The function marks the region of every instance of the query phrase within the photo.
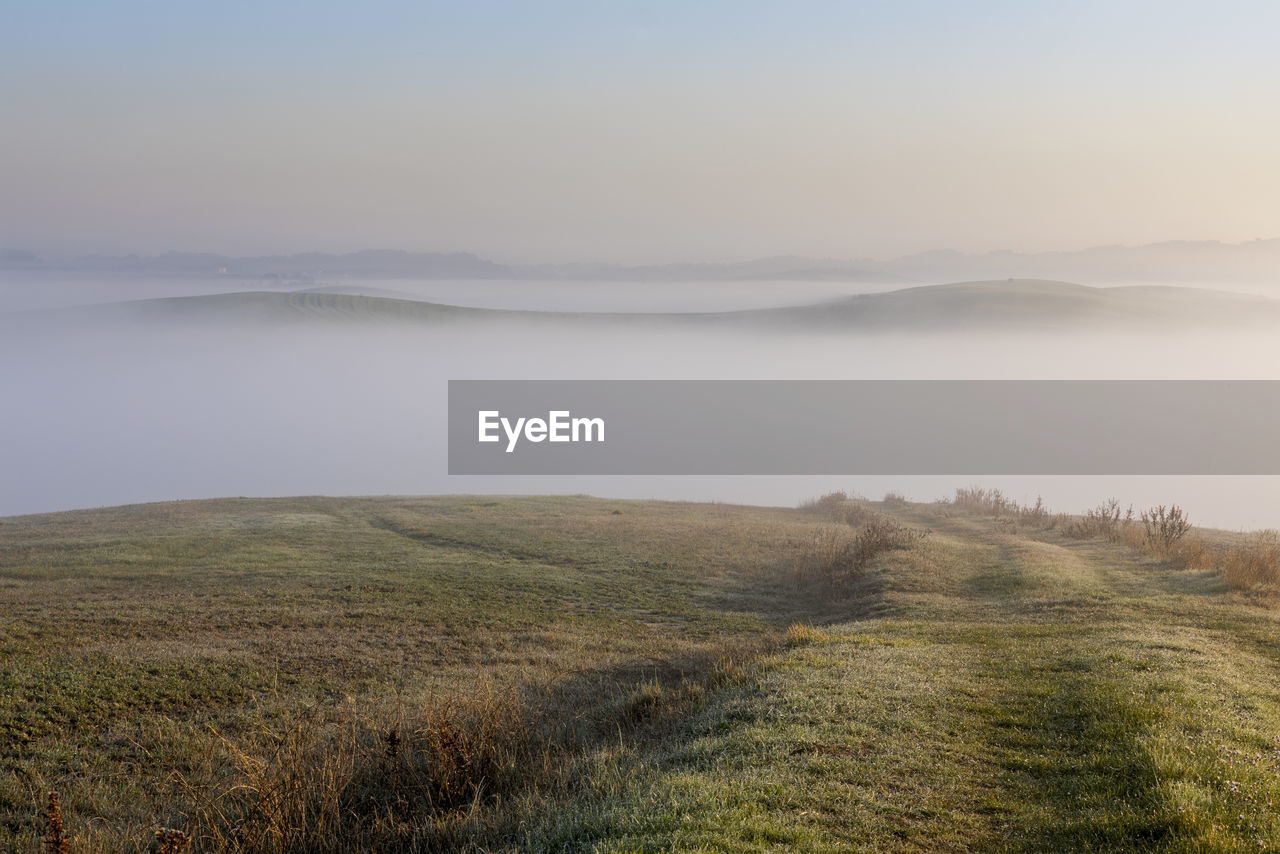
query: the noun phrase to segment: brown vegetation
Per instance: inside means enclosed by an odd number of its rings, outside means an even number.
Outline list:
[[[1053,529],[1065,522],[1067,515],[1050,513],[1039,496],[1033,505],[1020,505],[1017,501],[1005,496],[1000,489],[972,486],[957,489],[952,503],[956,508],[967,512],[992,516],[996,518],[1038,529]]]
[[[43,840],[46,851],[52,854],[70,854],[70,841],[66,834],[58,794],[50,790],[47,795],[47,802],[44,816],[47,830],[47,834]]]
[[[1219,572],[1233,587],[1280,589],[1280,537],[1272,530],[1255,533],[1248,542],[1240,544],[1215,543],[1203,534],[1196,534],[1185,510],[1177,505],[1158,505],[1135,513],[1133,506],[1123,507],[1117,498],[1109,498],[1077,517],[1048,513],[1040,499],[1032,507],[1022,507],[996,489],[972,488],[957,490],[952,506],[965,511],[1036,523],[1045,528],[1058,527],[1069,536],[1079,539],[1101,539],[1123,544],[1172,566],[1195,570]]]
[[[1275,530],[1266,530],[1254,534],[1251,541],[1240,547],[1228,549],[1221,559],[1220,570],[1229,583],[1237,587],[1256,587],[1275,588],[1280,587],[1280,537]]]
[[[840,524],[823,526],[816,531],[811,540],[793,560],[792,568],[793,578],[802,583],[817,581],[828,591],[847,593],[852,581],[864,573],[877,556],[891,550],[910,547],[927,536],[928,532],[904,526],[875,511],[864,502],[849,498],[845,492],[833,492],[801,505],[803,511]]]
[[[5,691],[0,692],[0,850],[105,854],[123,851],[209,852],[506,850],[553,826],[566,799],[590,801],[627,774],[634,750],[663,739],[718,688],[752,678],[759,657],[781,647],[789,624],[810,610],[813,601],[789,583],[790,558],[816,526],[794,510],[566,498],[298,499],[188,502],[0,520],[0,632],[7,637]]]

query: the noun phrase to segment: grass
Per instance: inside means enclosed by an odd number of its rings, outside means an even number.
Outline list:
[[[259,850],[290,850],[281,831],[290,808],[346,828],[360,812],[371,839],[390,829],[439,847],[481,838],[502,843],[514,825],[506,806],[562,784],[602,741],[633,741],[783,638],[788,622],[811,606],[788,580],[790,555],[817,526],[788,511],[584,499],[315,499],[184,502],[0,520],[0,848],[32,848],[45,829],[39,817],[47,791],[60,792],[65,825],[77,852],[131,850],[160,826],[203,830],[199,850],[237,850],[260,838]],[[366,767],[385,751],[380,739],[397,726],[403,737],[398,762],[406,779],[433,773],[431,804],[388,818],[369,791]],[[481,747],[511,730],[524,733],[501,745],[507,782],[496,781],[495,760],[473,761]],[[467,766],[456,773],[437,773],[443,753]],[[503,726],[483,729],[491,713]],[[304,787],[320,801],[295,796]]]
[[[161,850],[157,827],[195,836],[188,851],[225,850],[939,851],[1258,851],[1280,846],[1280,617],[1268,603],[1208,568],[1181,568],[1115,541],[1076,537],[1044,512],[993,515],[950,505],[857,502],[838,496],[795,510],[565,498],[305,499],[182,503],[0,520],[3,775],[0,779],[0,847],[40,851],[49,791],[61,794],[60,819],[71,851]],[[841,595],[792,579],[795,558],[840,524],[846,537],[885,522],[931,535],[877,552]]]
[[[692,717],[683,738],[649,752],[645,773],[603,803],[566,811],[545,843],[594,850],[815,850],[1217,851],[1268,850],[1280,844],[1280,697],[1274,689],[1280,670],[1276,614],[1256,606],[1209,573],[1172,571],[1117,544],[1081,542],[1052,529],[1014,535],[992,520],[948,513],[944,508],[912,506],[900,518],[933,529],[931,539],[880,564],[882,612],[860,620],[793,629],[793,644],[748,684],[736,686]]]

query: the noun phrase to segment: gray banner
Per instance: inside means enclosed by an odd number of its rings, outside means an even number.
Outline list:
[[[449,381],[449,474],[942,475],[1095,474],[1149,475],[1280,475],[1280,381]]]

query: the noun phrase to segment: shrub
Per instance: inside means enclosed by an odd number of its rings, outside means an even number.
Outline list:
[[[1038,496],[1034,505],[1022,506],[1015,500],[1004,495],[1001,490],[974,486],[957,489],[952,505],[959,509],[974,513],[988,515],[1011,522],[1016,526],[1023,525],[1043,529],[1052,529],[1065,522],[1065,514],[1051,514],[1044,504],[1042,497]]]
[[[1132,506],[1122,515],[1119,500],[1113,497],[1086,511],[1083,517],[1068,525],[1066,531],[1068,535],[1082,539],[1101,538],[1116,541],[1120,540],[1123,529],[1131,523],[1133,516]]]
[[[1175,545],[1187,534],[1191,526],[1183,510],[1176,505],[1166,508],[1163,504],[1142,512],[1141,517],[1144,528],[1145,540],[1150,551],[1161,557],[1169,557],[1173,555]]]
[[[953,503],[957,508],[997,516],[1004,515],[1016,508],[1016,503],[1009,499],[998,489],[989,489],[977,486],[957,489]]]
[[[889,550],[910,547],[926,537],[928,532],[906,527],[864,508],[858,516],[866,521],[851,532],[853,525],[839,526],[825,526],[816,531],[801,553],[793,557],[792,572],[797,583],[818,579],[829,590],[843,591],[853,579],[862,573],[877,556]]]

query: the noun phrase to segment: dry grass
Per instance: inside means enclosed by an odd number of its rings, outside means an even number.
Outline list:
[[[441,698],[406,713],[390,724],[371,719],[351,706],[327,720],[304,715],[282,730],[258,732],[246,739],[222,740],[236,767],[232,778],[204,789],[192,788],[193,826],[202,851],[274,854],[292,851],[399,850],[429,842],[437,848],[462,838],[467,818],[547,779],[552,744],[514,691],[487,686],[473,696]]]
[[[799,508],[802,513],[814,516],[830,522],[856,527],[878,519],[879,515],[864,501],[851,497],[843,491],[836,491],[802,503]]]
[[[1000,520],[1034,529],[1046,530],[1055,528],[1066,523],[1066,515],[1052,513],[1045,507],[1042,497],[1038,496],[1034,504],[1023,505],[1007,496],[999,489],[973,486],[966,488],[958,488],[951,503],[956,509],[973,514],[988,515]]]
[[[1095,507],[1087,510],[1082,517],[1072,521],[1065,529],[1068,535],[1080,539],[1099,538],[1117,540],[1129,529],[1133,522],[1134,515],[1132,505],[1122,514],[1120,502],[1115,498],[1110,498]]]
[[[910,547],[926,537],[928,532],[904,526],[875,511],[864,502],[849,498],[844,492],[835,492],[801,505],[801,511],[837,523],[822,526],[815,530],[810,539],[794,556],[792,562],[792,577],[798,584],[809,585],[816,582],[826,593],[847,594],[852,588],[852,583],[866,572],[877,557],[885,552]]]
[[[787,639],[788,645],[794,647],[821,644],[833,641],[836,637],[828,632],[818,628],[810,623],[794,623],[788,628]]]
[[[665,729],[719,687],[748,677],[758,656],[781,645],[788,625],[814,605],[787,577],[792,555],[810,535],[814,521],[794,510],[565,498],[299,499],[187,502],[0,520],[0,732],[0,851],[35,851],[47,836],[46,792],[59,791],[59,834],[76,854],[158,850],[179,838],[155,836],[158,827],[186,835],[189,851],[398,851],[511,847],[533,816],[552,815],[561,798],[608,776],[596,765]]]
[[[1275,530],[1266,530],[1253,535],[1253,540],[1244,546],[1228,549],[1221,559],[1221,571],[1226,580],[1235,587],[1248,588],[1280,588],[1280,537]]]
[[[965,511],[1041,522],[1038,527],[1049,528],[1058,527],[1068,536],[1078,539],[1101,539],[1122,544],[1173,567],[1219,573],[1234,587],[1243,589],[1280,590],[1280,541],[1275,531],[1256,532],[1247,543],[1227,543],[1207,532],[1197,532],[1182,508],[1175,504],[1155,506],[1136,513],[1132,505],[1125,507],[1114,496],[1070,519],[1062,514],[1050,514],[1039,499],[1033,507],[1020,507],[996,489],[958,489],[952,506]]]
[[[179,781],[189,806],[186,829],[157,828],[151,851],[180,854],[192,846],[207,854],[283,854],[287,852],[438,851],[485,848],[518,838],[522,822],[562,794],[582,787],[601,741],[666,732],[687,712],[704,704],[711,691],[744,681],[762,650],[743,650],[738,657],[721,658],[694,673],[656,674],[631,686],[614,686],[619,698],[589,721],[554,695],[531,697],[490,684],[467,696],[435,697],[388,720],[369,715],[351,703],[341,709],[303,713],[288,724],[234,739],[212,731],[208,739],[230,757],[230,765],[216,781]],[[65,829],[56,792],[48,795],[46,852],[76,854]]]

